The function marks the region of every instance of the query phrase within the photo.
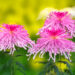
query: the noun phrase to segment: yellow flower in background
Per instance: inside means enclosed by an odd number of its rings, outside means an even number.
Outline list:
[[[44,62],[46,60],[43,58],[41,58],[38,56],[35,57],[37,58],[30,60],[31,67],[34,69],[39,69],[44,66],[44,64],[40,62]]]
[[[56,62],[56,65],[60,71],[64,72],[67,68],[68,70],[68,67],[66,63],[60,62]],[[73,64],[66,59],[63,59],[62,57],[61,61],[65,61],[66,62],[70,65],[71,65]]]
[[[64,72],[67,68],[67,65],[63,63],[58,62],[60,63],[56,63],[56,65],[60,71]]]
[[[47,75],[56,75],[55,71],[53,70],[52,70],[48,73],[45,74]]]

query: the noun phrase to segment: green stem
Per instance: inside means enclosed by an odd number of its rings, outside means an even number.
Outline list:
[[[11,75],[14,75],[14,58],[15,57],[11,56]]]

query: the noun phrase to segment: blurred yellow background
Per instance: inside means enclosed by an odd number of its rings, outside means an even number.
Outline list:
[[[71,7],[75,5],[75,0],[0,0],[0,24],[6,23],[9,24],[17,24],[24,25],[26,29],[27,29],[30,34],[34,34],[34,33],[38,32],[39,28],[43,25],[43,22],[39,21],[37,21],[37,17],[39,16],[40,12],[41,11],[46,8],[52,8],[61,9],[67,7]]]

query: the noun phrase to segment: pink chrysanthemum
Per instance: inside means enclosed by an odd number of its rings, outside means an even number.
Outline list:
[[[30,40],[29,36],[28,38],[28,33],[27,32],[24,28],[23,26],[19,25],[13,25],[3,24],[1,28],[0,29],[0,50],[2,50],[6,51],[6,49],[10,49],[10,54],[14,54],[13,53],[15,50],[15,46],[22,47],[26,49],[26,46],[27,48],[29,43],[32,47],[34,43],[34,42]]]
[[[47,18],[45,22],[44,27],[39,31],[42,31],[46,29],[46,28],[50,29],[55,28],[57,29],[60,28],[64,30],[73,36],[75,36],[75,24],[73,19],[72,21],[71,15],[67,12],[58,12],[54,11],[56,12],[51,12]]]
[[[64,56],[68,59],[69,59],[70,53],[71,52],[73,52],[75,48],[75,43],[70,40],[67,40],[72,38],[72,37],[65,33],[63,30],[59,29],[56,30],[54,29],[50,30],[46,30],[45,32],[41,32],[40,35],[40,37],[37,41],[35,48],[34,47],[33,51],[35,55],[39,52],[40,52],[41,57],[45,52],[49,52],[50,59],[51,57],[55,62],[55,56],[58,54],[62,54],[60,55],[64,54]],[[33,52],[31,50],[28,52]],[[54,56],[51,55],[54,54]]]

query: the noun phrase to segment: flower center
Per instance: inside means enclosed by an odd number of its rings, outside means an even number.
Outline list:
[[[63,16],[66,16],[68,12],[56,12],[54,13],[56,17],[60,20],[63,18],[65,17]]]
[[[10,34],[11,34],[17,30],[17,28],[21,28],[20,27],[19,25],[13,25],[3,24],[3,27],[8,30]]]
[[[52,39],[57,39],[59,37],[55,36],[51,36]]]

